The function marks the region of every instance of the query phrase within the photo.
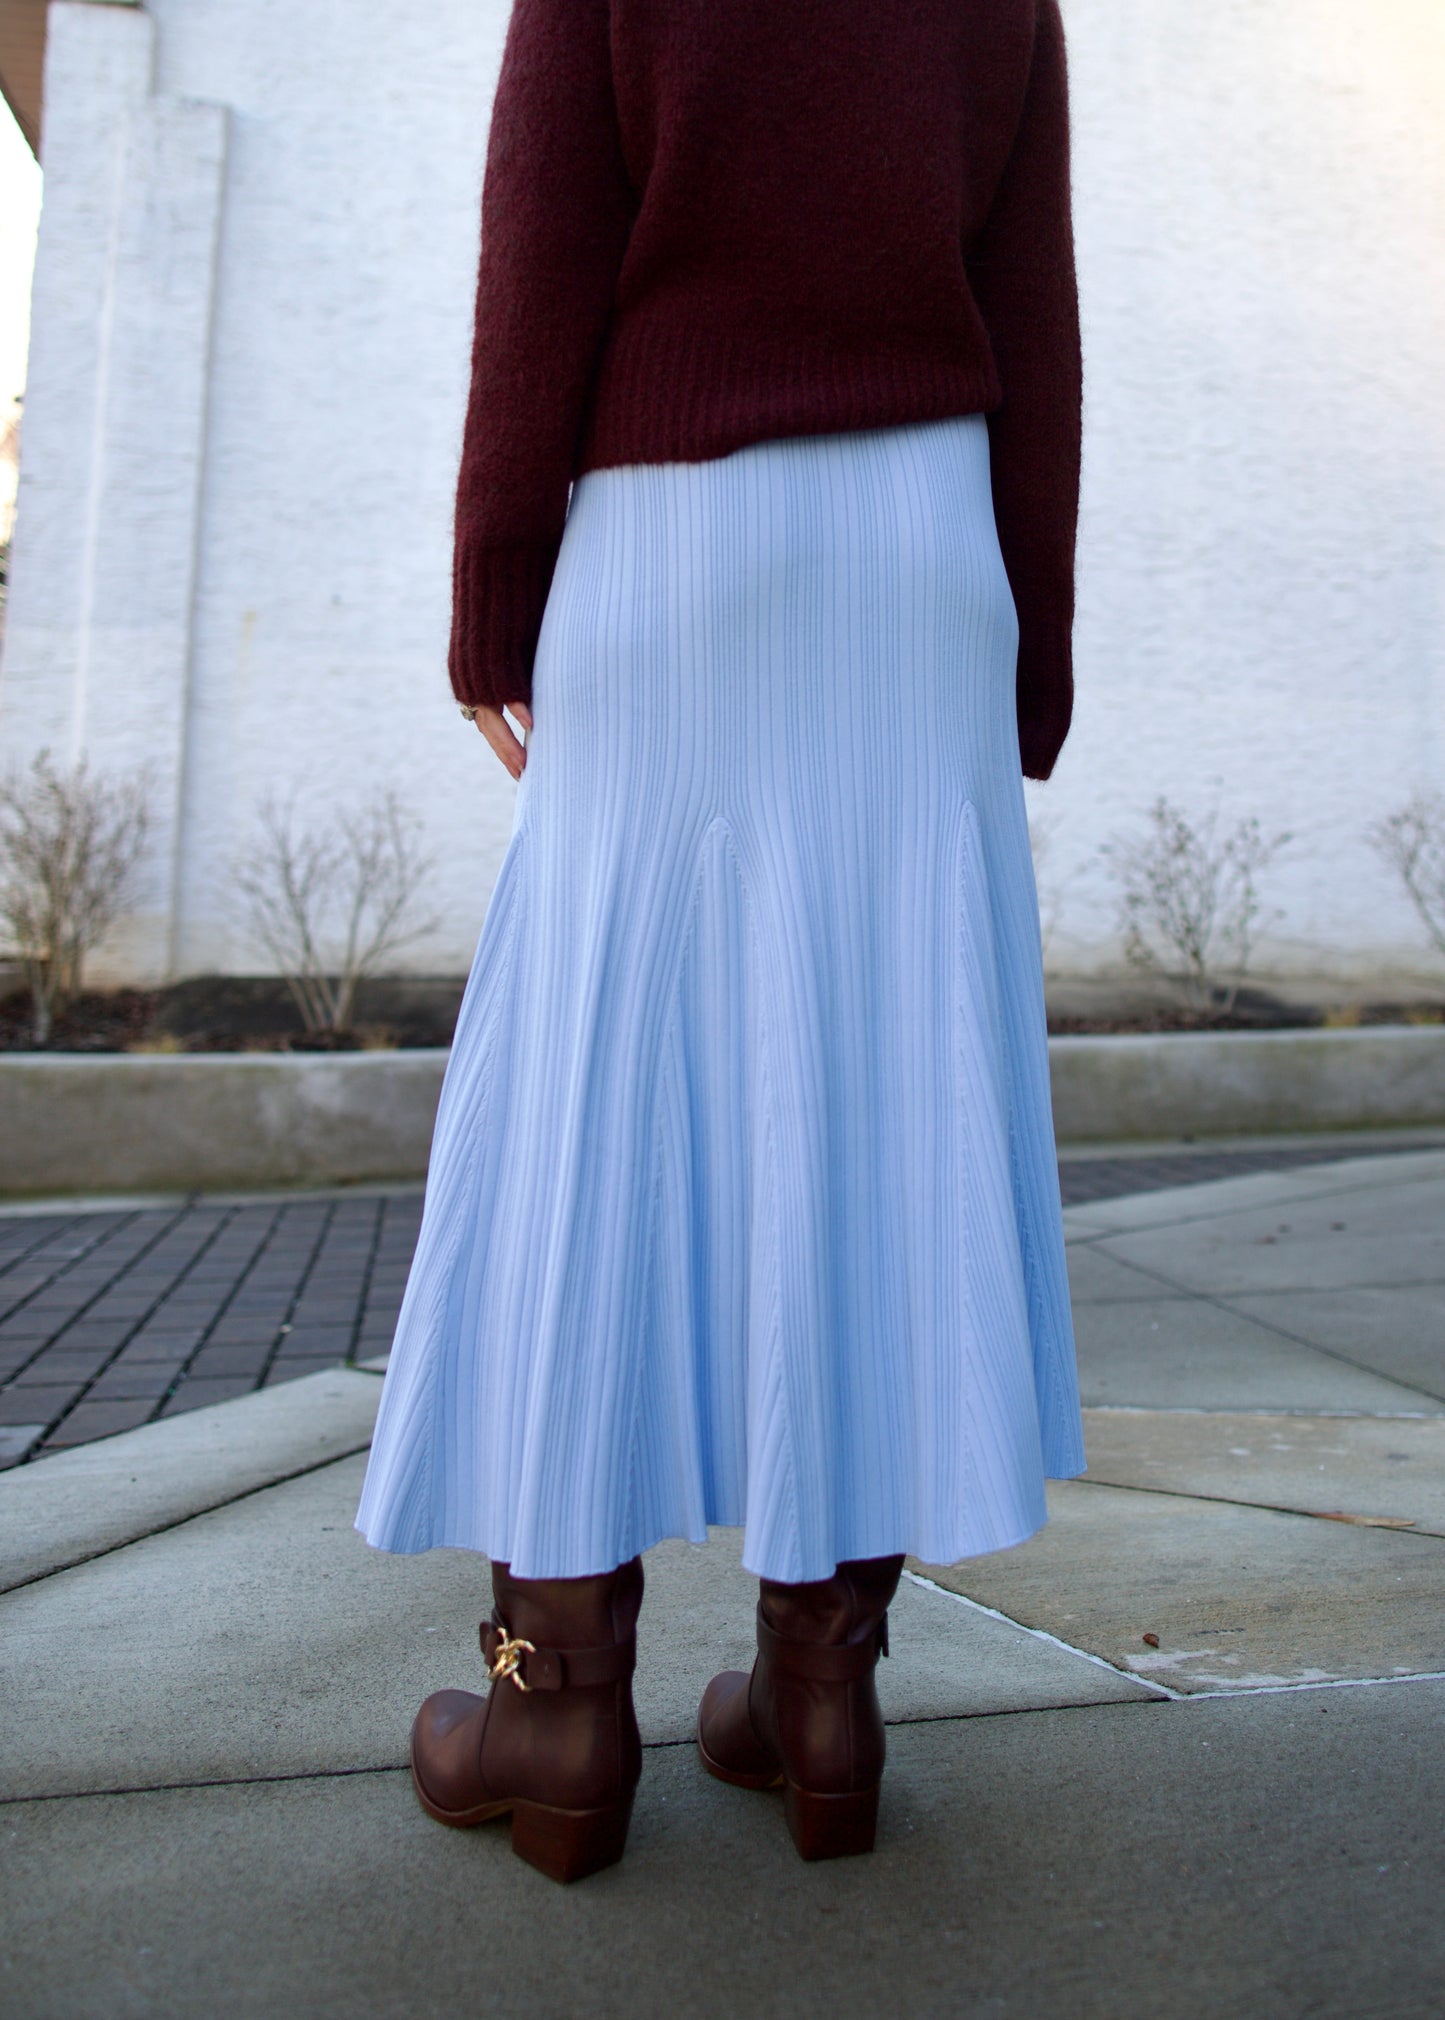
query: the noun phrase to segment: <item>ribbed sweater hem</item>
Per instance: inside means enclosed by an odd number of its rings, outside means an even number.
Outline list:
[[[881,427],[997,409],[1003,396],[994,363],[896,349],[851,357],[827,343],[782,345],[772,336],[692,325],[683,331],[652,320],[617,328],[604,352],[581,429],[573,475],[593,468],[641,462],[710,460],[761,440]]]

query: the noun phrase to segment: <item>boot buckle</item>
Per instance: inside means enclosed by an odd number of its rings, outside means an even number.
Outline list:
[[[524,1653],[535,1653],[535,1645],[528,1640],[510,1635],[505,1627],[495,1628],[496,1638],[487,1670],[488,1678],[495,1683],[508,1677],[523,1692],[529,1691],[532,1687],[522,1676],[519,1666]]]

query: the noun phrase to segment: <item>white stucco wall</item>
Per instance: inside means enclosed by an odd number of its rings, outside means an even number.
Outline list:
[[[146,760],[160,773],[162,815],[137,917],[92,973],[136,977],[258,966],[233,896],[231,866],[246,847],[262,793],[296,788],[320,811],[389,783],[422,815],[437,862],[427,900],[446,926],[410,953],[417,971],[465,968],[511,823],[514,786],[452,703],[445,676],[451,498],[465,381],[487,117],[507,14],[505,0],[436,0],[414,14],[360,0],[293,8],[274,0],[156,0],[144,11],[63,0],[52,6],[47,86],[46,171],[12,595],[0,692],[0,738],[10,759],[44,743],[124,768]],[[156,133],[189,120],[225,138],[208,248],[177,231],[164,211],[205,176],[180,165],[156,184],[134,166]],[[204,454],[183,470],[192,384],[204,384]],[[123,247],[148,235],[155,277],[129,270]],[[184,315],[159,299],[156,276],[187,301]],[[131,446],[146,431],[157,454],[148,469]]]
[[[1437,0],[1066,0],[1075,123],[1075,196],[1086,363],[1086,448],[1079,567],[1076,723],[1053,779],[1030,797],[1052,840],[1041,881],[1062,891],[1051,965],[1090,969],[1112,955],[1113,895],[1095,851],[1159,791],[1191,810],[1217,801],[1228,820],[1252,814],[1297,838],[1266,879],[1265,898],[1284,912],[1260,958],[1275,970],[1359,976],[1391,968],[1429,969],[1422,937],[1390,876],[1360,840],[1363,826],[1419,786],[1445,786],[1445,18]]]
[[[141,912],[106,964],[114,976],[252,968],[229,877],[265,789],[300,786],[320,809],[389,783],[426,817],[442,931],[410,956],[417,970],[458,971],[467,964],[511,821],[512,783],[452,707],[444,676],[451,492],[464,393],[481,165],[508,0],[437,0],[413,12],[362,0],[152,0],[146,10],[55,0],[48,85],[47,168],[0,733],[9,758],[45,743],[123,765],[149,758],[162,780],[160,821]],[[1274,969],[1348,976],[1426,965],[1409,912],[1359,835],[1367,821],[1445,774],[1445,8],[1417,0],[1065,0],[1073,70],[1076,207],[1088,385],[1075,729],[1054,779],[1030,797],[1052,840],[1043,880],[1062,891],[1052,963],[1085,972],[1115,959],[1112,895],[1096,851],[1162,791],[1190,810],[1219,806],[1297,835],[1265,892],[1286,914],[1261,956]]]
[[[56,86],[46,117],[46,213],[60,228],[42,231],[37,262],[33,400],[28,406],[3,702],[6,756],[18,745],[50,744],[61,758],[88,751],[95,763],[149,768],[154,831],[137,913],[114,957],[158,974],[171,962],[177,866],[184,848],[183,772],[197,555],[197,511],[204,466],[208,352],[225,161],[226,109],[150,92],[151,22],[119,7],[58,8],[48,67]]]

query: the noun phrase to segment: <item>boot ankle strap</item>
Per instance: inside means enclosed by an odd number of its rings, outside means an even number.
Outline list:
[[[805,1680],[843,1682],[859,1680],[872,1671],[879,1657],[889,1655],[886,1611],[873,1631],[863,1642],[850,1644],[825,1644],[801,1641],[782,1636],[768,1624],[759,1605],[757,1619],[758,1648],[785,1674]]]
[[[522,1690],[554,1691],[569,1687],[588,1688],[621,1681],[633,1674],[636,1659],[635,1634],[620,1643],[594,1649],[566,1650],[537,1646],[522,1638],[512,1636],[496,1610],[489,1621],[480,1624],[480,1643],[490,1679],[496,1682],[508,1677]]]

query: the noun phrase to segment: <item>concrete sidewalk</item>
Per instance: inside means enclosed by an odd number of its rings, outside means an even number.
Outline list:
[[[716,1666],[747,1661],[754,1585],[738,1570],[736,1535],[650,1554],[637,1692],[648,1752],[628,1852],[622,1865],[565,1891],[511,1857],[503,1826],[449,1833],[419,1812],[403,1765],[410,1714],[430,1688],[477,1681],[483,1567],[461,1552],[403,1561],[368,1552],[351,1528],[378,1379],[338,1368],[45,1459],[0,1478],[1,1999],[17,2016],[418,2016],[481,2009],[551,2015],[1170,2015],[1404,2020],[1445,2015],[1445,1608],[1445,1153],[1357,1159],[1076,1207],[1068,1213],[1090,1475],[1052,1488],[1050,1526],[1022,1548],[948,1569],[914,1567],[900,1593],[880,1685],[892,1733],[878,1848],[873,1858],[807,1867],[794,1856],[776,1799],[723,1788],[700,1772],[689,1740],[698,1692]]]

